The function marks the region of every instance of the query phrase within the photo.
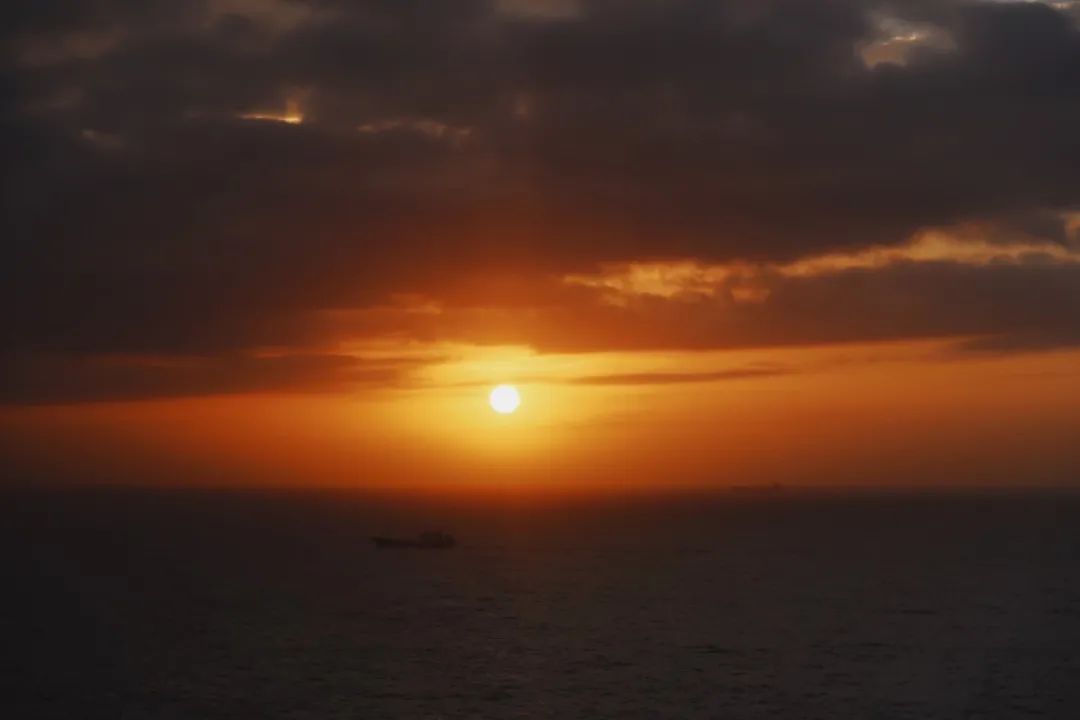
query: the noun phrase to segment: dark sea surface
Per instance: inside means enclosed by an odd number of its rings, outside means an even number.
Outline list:
[[[412,502],[338,493],[108,491],[0,493],[0,555],[4,570],[0,606],[0,717],[77,719],[326,718],[972,718],[1080,718],[1080,496],[1045,493],[873,494],[803,493],[561,501]],[[453,531],[462,545],[449,551],[375,550],[369,534],[412,534],[430,527]]]

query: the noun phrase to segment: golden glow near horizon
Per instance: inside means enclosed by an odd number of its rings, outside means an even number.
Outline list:
[[[496,387],[490,392],[489,399],[489,403],[492,409],[496,412],[504,415],[514,413],[520,405],[521,401],[520,395],[518,391],[514,386],[504,384]]]
[[[92,483],[106,476],[132,485],[260,485],[503,491],[508,489],[567,490],[703,487],[777,483],[842,485],[965,484],[1055,483],[1076,475],[1073,435],[1080,415],[1080,352],[1069,350],[1018,356],[994,354],[948,355],[948,341],[738,351],[623,353],[545,357],[485,347],[419,379],[416,385],[355,394],[279,393],[0,408],[0,458],[36,483],[67,476]],[[513,378],[528,411],[506,416],[477,406],[493,389],[472,379],[481,372],[488,378]],[[760,368],[768,361],[775,374],[715,375],[716,368]]]

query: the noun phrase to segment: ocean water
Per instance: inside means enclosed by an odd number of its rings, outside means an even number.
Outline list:
[[[256,718],[978,718],[1080,718],[1080,496],[1040,493],[869,494],[803,493],[531,502],[524,499],[475,503],[377,499],[344,493],[164,492],[109,490],[1,494],[0,718]],[[454,531],[462,545],[449,551],[379,551],[366,540],[372,534],[411,534],[433,527]]]

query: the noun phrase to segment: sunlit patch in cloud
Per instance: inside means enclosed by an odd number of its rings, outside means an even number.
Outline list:
[[[690,260],[677,261],[613,263],[604,265],[600,274],[570,274],[563,279],[567,284],[583,286],[608,291],[613,300],[621,296],[640,296],[645,295],[664,298],[699,295],[712,295],[717,285],[728,279],[732,273],[732,267],[728,265],[708,265]]]
[[[284,111],[257,111],[242,113],[239,117],[245,120],[275,122],[293,125],[298,125],[304,122],[305,116],[298,101],[294,100],[288,100]]]
[[[871,68],[887,64],[905,66],[916,53],[928,51],[948,52],[956,49],[955,42],[946,30],[931,24],[921,23],[913,23],[890,17],[880,17],[877,22],[878,31],[874,37],[859,44],[857,50],[865,66]]]
[[[939,230],[930,230],[917,235],[906,244],[894,248],[884,247],[873,247],[851,253],[828,254],[774,267],[780,274],[787,276],[812,276],[858,269],[875,269],[906,262],[917,263],[941,262],[978,266],[1001,264],[1019,264],[1035,261],[1069,264],[1080,264],[1080,252],[1049,241],[1028,239],[1006,244],[995,243],[980,237]]]

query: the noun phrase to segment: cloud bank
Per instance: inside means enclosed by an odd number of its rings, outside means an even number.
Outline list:
[[[719,348],[924,337],[985,336],[971,348],[1005,350],[1076,344],[1080,306],[1080,40],[1075,3],[677,0],[485,1],[204,0],[200,2],[15,0],[0,8],[0,123],[6,159],[2,173],[0,296],[8,310],[0,321],[4,401],[87,400],[110,388],[124,396],[318,385],[336,362],[336,344],[373,338],[527,344],[540,350]],[[47,367],[100,366],[117,356],[218,368],[205,374],[157,373],[151,383],[117,370],[71,373],[51,384]],[[616,292],[620,276],[698,267],[693,286],[662,292]],[[936,256],[911,251],[933,232],[960,238]],[[267,347],[296,358],[272,371],[258,361]]]

